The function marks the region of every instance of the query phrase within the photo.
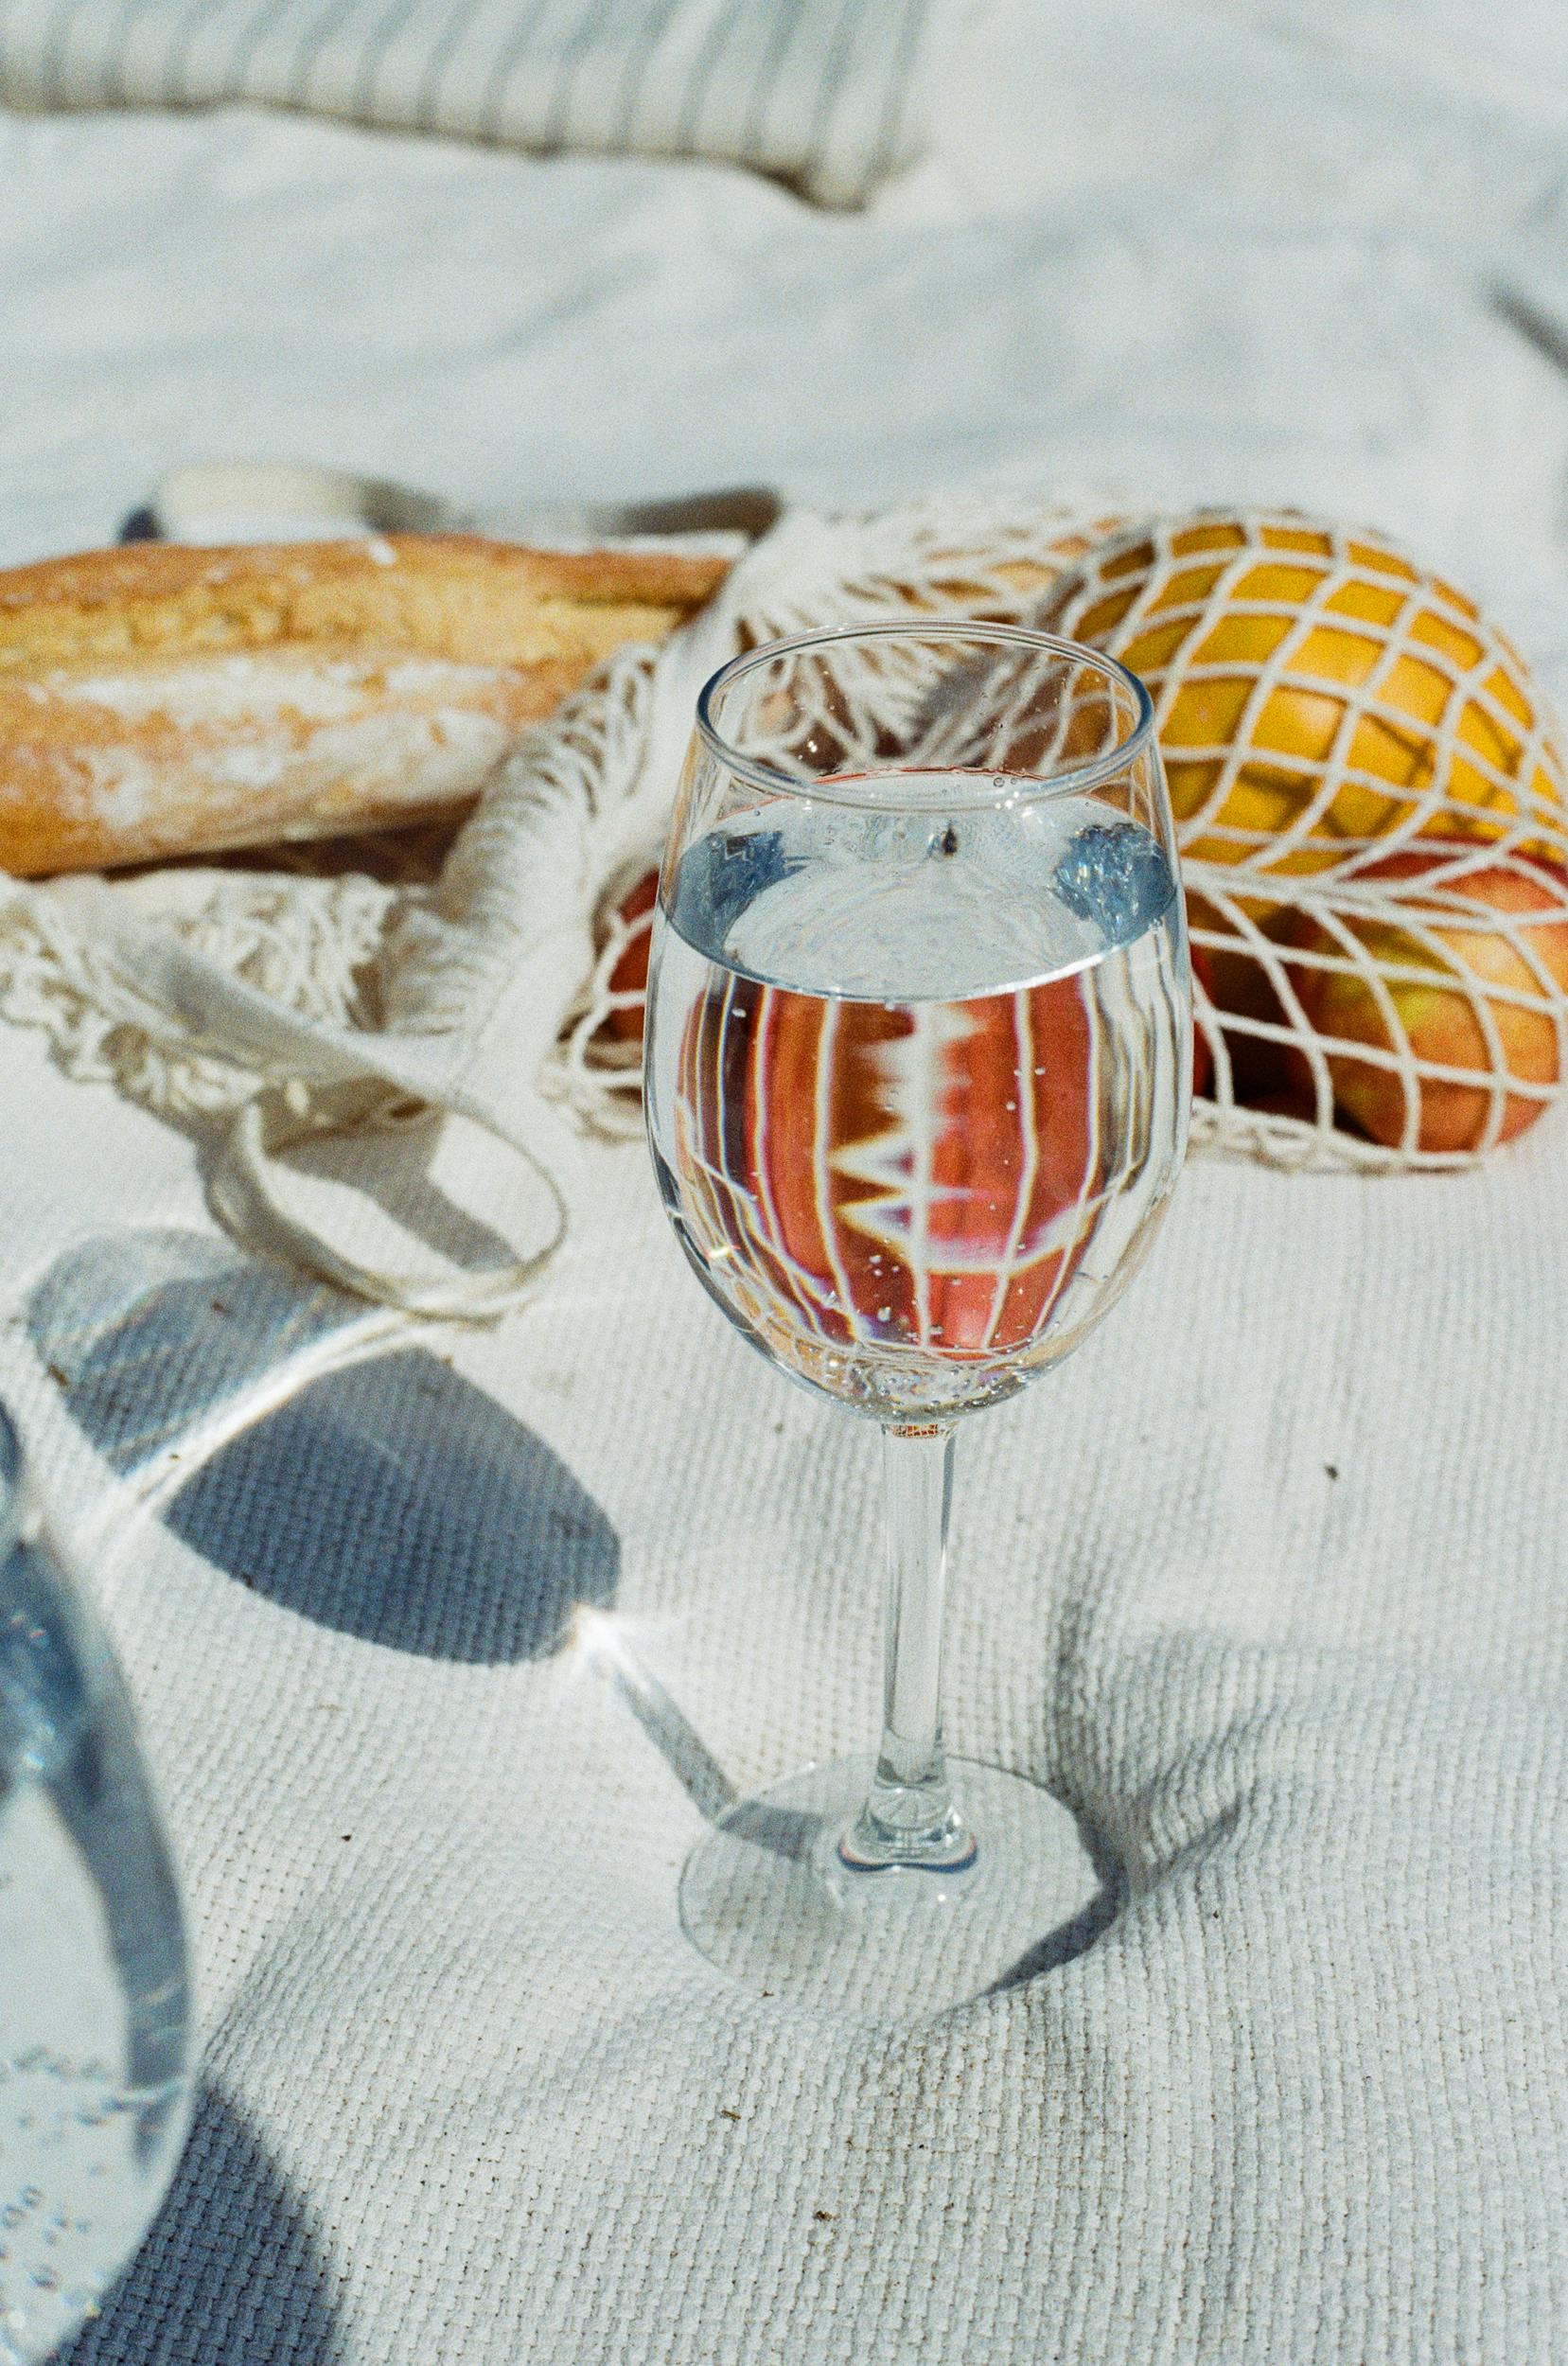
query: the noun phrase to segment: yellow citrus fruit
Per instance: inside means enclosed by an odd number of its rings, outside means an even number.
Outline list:
[[[1393,833],[1498,840],[1561,859],[1565,776],[1555,726],[1517,651],[1467,597],[1377,535],[1288,513],[1209,511],[1126,529],[1106,540],[1055,585],[1037,616],[1041,627],[1112,653],[1149,686],[1184,853],[1201,861],[1251,864],[1282,873],[1323,870],[1357,845]]]

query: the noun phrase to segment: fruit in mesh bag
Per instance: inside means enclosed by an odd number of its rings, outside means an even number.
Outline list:
[[[640,876],[613,906],[613,922],[626,933],[605,983],[610,999],[607,1021],[614,1034],[625,1042],[640,1044],[643,1035],[645,1000],[651,945],[652,916],[658,894],[659,872],[653,867]]]
[[[1291,514],[1211,510],[1130,528],[1110,538],[1053,587],[1037,612],[1040,627],[1107,650],[1144,680],[1152,694],[1182,851],[1189,859],[1290,874],[1321,871],[1374,838],[1433,832],[1492,842],[1505,838],[1550,857],[1562,827],[1565,799],[1561,757],[1524,661],[1470,599],[1379,536]]]
[[[1153,696],[1199,948],[1200,1019],[1225,1053],[1219,1096],[1313,1124],[1335,1121],[1403,1154],[1470,1154],[1522,1131],[1568,1078],[1562,1042],[1568,983],[1561,958],[1561,867],[1568,858],[1568,796],[1555,723],[1523,660],[1471,599],[1379,536],[1288,512],[1208,511],[1130,528],[1108,539],[1046,597],[1037,621],[1113,653],[1145,680]],[[1330,1040],[1314,1051],[1301,1029]]]
[[[1464,842],[1429,840],[1372,863],[1354,874],[1361,909],[1347,895],[1329,913],[1295,915],[1284,963],[1306,1017],[1324,1047],[1336,1108],[1373,1139],[1390,1148],[1465,1155],[1514,1138],[1542,1114],[1568,1068],[1568,872],[1534,859],[1484,856]]]

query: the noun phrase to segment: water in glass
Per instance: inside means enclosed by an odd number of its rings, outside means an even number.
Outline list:
[[[1165,854],[1148,831],[1086,796],[943,811],[942,777],[924,775],[912,812],[907,780],[843,784],[866,803],[803,798],[729,817],[681,856],[650,987],[649,1123],[667,1211],[698,1275],[738,1326],[787,1371],[879,1418],[945,1418],[1005,1397],[1067,1351],[1134,1273],[1177,1167],[1188,1049],[1175,882]]]
[[[166,2188],[186,2128],[190,2037],[183,1925],[173,1874],[121,1684],[105,1647],[46,1547],[13,1517],[0,1580],[0,2366],[26,2366],[47,2356],[94,2308],[143,2234]],[[15,1511],[15,1485],[0,1477],[0,1518]]]

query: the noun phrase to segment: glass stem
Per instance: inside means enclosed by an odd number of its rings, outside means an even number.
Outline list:
[[[840,1860],[853,1868],[871,1871],[901,1866],[953,1871],[974,1861],[977,1844],[952,1801],[942,1740],[942,1653],[954,1437],[951,1426],[925,1424],[889,1425],[883,1432],[886,1495],[885,1678],[883,1734],[872,1785],[860,1817],[839,1845]]]

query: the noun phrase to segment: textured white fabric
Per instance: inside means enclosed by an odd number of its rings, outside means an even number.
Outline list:
[[[184,0],[0,0],[0,96],[16,105],[44,108],[268,102],[396,128],[543,149],[714,156],[786,175],[825,203],[853,206],[918,149],[933,80],[965,0],[795,0],[768,11],[708,0],[415,0],[390,9],[372,0],[206,0],[195,10]]]
[[[195,1919],[208,2081],[185,2180],[83,2357],[94,2366],[1557,2366],[1564,2351],[1564,1772],[1568,1155],[1559,1119],[1473,1174],[1363,1181],[1194,1162],[1149,1270],[1075,1361],[962,1441],[949,1720],[957,1744],[1061,1780],[1131,1871],[1124,1913],[1088,1953],[923,2040],[881,2045],[734,1997],[686,1951],[674,1921],[675,1866],[701,1820],[623,1696],[550,1641],[569,1599],[597,1598],[736,1784],[865,1740],[875,1715],[872,1441],[750,1359],[678,1264],[637,1148],[592,1154],[584,1225],[523,1315],[306,1398],[133,1536],[110,1458],[157,1457],[245,1366],[244,1338],[316,1337],[229,1282],[191,1144],[104,1088],[62,1077],[31,1030],[4,1029],[3,1367],[62,1503],[125,1551],[94,1554],[171,1806]],[[1266,58],[1242,9],[1085,9],[1070,39],[1022,47],[900,210],[829,224],[745,175],[484,157],[286,120],[5,124],[5,169],[30,200],[0,212],[9,556],[100,539],[162,469],[215,450],[316,456],[462,495],[635,493],[770,474],[804,499],[866,507],[974,473],[1303,502],[1380,521],[1473,586],[1563,689],[1568,635],[1558,519],[1568,411],[1557,372],[1489,309],[1492,265],[1554,172],[1524,107],[1414,115],[1313,67],[1329,37]],[[93,1362],[81,1303],[124,1321],[155,1285],[177,1295]],[[985,222],[937,184],[969,159],[990,176]]]
[[[1299,504],[1380,524],[1466,583],[1563,687],[1568,609],[1555,521],[1568,453],[1568,396],[1559,374],[1492,309],[1490,275],[1558,167],[1519,126],[1479,120],[1427,163],[1424,124],[1338,123],[1321,92],[1294,72],[1295,154],[1272,144],[1273,119],[1220,159],[1166,147],[1172,186],[1143,181],[1147,127],[1170,58],[1140,79],[1119,10],[1109,8],[1066,57],[1042,43],[994,79],[995,140],[948,127],[958,157],[860,218],[830,221],[755,176],[690,167],[518,158],[264,115],[0,117],[0,175],[28,201],[0,211],[0,275],[9,293],[0,380],[8,424],[8,493],[0,528],[5,561],[104,541],[164,472],[197,458],[308,458],[447,493],[471,511],[766,481],[815,507],[870,509],[956,483],[1124,488],[1171,507],[1221,498]],[[1244,120],[1252,59],[1243,53],[1209,97]],[[1096,115],[1086,82],[1119,62],[1123,117]],[[995,168],[977,195],[952,185],[961,157]],[[1337,133],[1321,178],[1310,150],[1320,127]],[[1170,129],[1210,121],[1179,93]],[[1045,75],[1065,119],[1035,105]],[[1484,180],[1489,210],[1463,201]]]
[[[1362,1183],[1196,1163],[1147,1275],[1074,1362],[960,1441],[950,1723],[956,1743],[1062,1783],[1128,1873],[1122,1914],[1086,1955],[919,2039],[884,2042],[741,1997],[687,1951],[675,1922],[675,1869],[701,1819],[624,1696],[555,1638],[576,1599],[597,1601],[729,1778],[743,1786],[867,1739],[876,1709],[872,1439],[783,1383],[731,1336],[679,1262],[637,1149],[599,1154],[594,1211],[534,1308],[502,1332],[361,1366],[257,1426],[136,1534],[106,1504],[109,1457],[144,1456],[270,1333],[240,1281],[199,1259],[200,1191],[178,1141],[106,1098],[63,1209],[58,1143],[84,1139],[81,1097],[15,1032],[0,1038],[14,1160],[5,1246],[31,1315],[8,1331],[3,1370],[62,1499],[109,1543],[94,1552],[169,1797],[195,1914],[209,2082],[185,2181],[85,2357],[99,2361],[1553,2361],[1564,2328],[1562,1828],[1568,1497],[1559,1481],[1568,1222],[1560,1128],[1471,1176]]]

